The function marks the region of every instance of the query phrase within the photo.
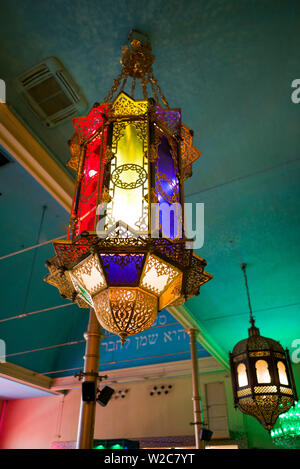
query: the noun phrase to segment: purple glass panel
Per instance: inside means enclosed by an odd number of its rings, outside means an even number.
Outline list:
[[[123,286],[128,285],[133,286],[138,284],[143,265],[144,254],[101,254],[100,257],[102,262],[103,268],[110,286],[119,285]]]
[[[180,202],[179,185],[179,181],[177,175],[178,171],[177,158],[177,146],[175,142],[171,146],[171,144],[166,136],[162,135],[160,138],[160,143],[158,146],[158,157],[155,166],[155,188],[159,204],[167,204],[171,206]],[[162,233],[174,240],[179,234],[178,230],[179,216],[176,206],[175,205],[174,210],[170,211],[170,215],[164,214],[163,216],[163,210],[160,214],[159,222]]]

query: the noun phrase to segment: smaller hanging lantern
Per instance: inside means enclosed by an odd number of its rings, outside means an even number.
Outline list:
[[[240,409],[243,413],[255,417],[263,426],[266,430],[270,431],[273,427],[279,415],[288,411],[293,405],[297,397],[291,365],[288,350],[284,350],[280,343],[272,339],[261,336],[259,330],[255,325],[251,307],[249,292],[246,273],[246,264],[241,265],[244,274],[250,312],[250,319],[249,338],[238,342],[230,355],[230,363],[235,407]]]

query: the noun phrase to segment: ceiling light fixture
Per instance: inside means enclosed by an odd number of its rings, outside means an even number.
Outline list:
[[[230,363],[235,407],[239,408],[244,413],[253,416],[262,424],[264,428],[270,432],[280,414],[287,412],[294,403],[297,398],[292,369],[288,349],[284,350],[280,343],[272,339],[261,336],[258,329],[255,325],[251,306],[246,269],[246,265],[244,262],[241,266],[244,276],[250,314],[250,319],[249,338],[242,340],[236,344],[230,356]]]
[[[152,72],[153,56],[149,39],[140,31],[130,31],[129,45],[122,48],[122,70],[103,104],[96,103],[87,117],[73,118],[75,132],[69,143],[72,156],[67,164],[77,172],[76,183],[67,241],[54,240],[56,255],[47,262],[50,273],[44,280],[58,288],[62,296],[76,302],[81,307],[93,308],[100,323],[105,329],[120,336],[123,343],[127,336],[138,333],[150,327],[156,319],[157,312],[170,305],[182,304],[189,298],[199,294],[200,286],[213,277],[204,271],[206,261],[186,248],[186,240],[181,236],[184,213],[183,181],[192,175],[192,163],[200,156],[200,152],[193,147],[191,131],[181,121],[180,109],[170,109]],[[143,99],[134,100],[136,81],[141,83]],[[128,79],[132,78],[131,97],[123,91]],[[171,208],[168,218],[161,216],[163,205]],[[153,97],[147,96],[150,85]],[[156,212],[152,210],[153,204],[158,208]],[[159,103],[159,97],[164,106]]]

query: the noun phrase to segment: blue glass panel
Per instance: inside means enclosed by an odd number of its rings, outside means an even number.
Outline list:
[[[163,204],[168,204],[168,206],[179,203],[179,182],[176,174],[177,172],[177,167],[175,159],[177,159],[177,153],[172,155],[172,148],[166,136],[161,136],[160,141],[161,142],[158,146],[158,157],[155,170],[156,172],[156,192],[160,206]],[[176,211],[170,211],[170,216],[165,216],[162,211],[159,216],[159,223],[163,234],[168,233],[167,237],[173,239],[179,235],[177,231],[177,218]],[[174,149],[176,150],[176,145],[174,145]]]
[[[139,279],[143,264],[144,254],[135,254],[131,255],[125,254],[100,254],[104,271],[108,280],[109,285],[121,285],[123,286],[128,285],[132,286],[138,284]]]

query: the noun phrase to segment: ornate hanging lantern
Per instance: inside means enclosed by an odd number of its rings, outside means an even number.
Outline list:
[[[297,397],[288,349],[284,350],[280,343],[272,339],[261,336],[258,329],[255,325],[252,313],[246,271],[246,264],[242,264],[242,269],[244,274],[250,312],[250,319],[249,338],[238,342],[230,355],[230,363],[235,407],[237,407],[244,413],[254,417],[269,431],[272,429],[279,415],[288,411],[293,404]]]
[[[152,64],[154,60],[149,41],[140,32],[131,32],[130,45],[122,48],[122,71],[103,104],[96,103],[87,117],[73,118],[75,132],[69,143],[72,156],[67,164],[77,172],[76,184],[67,240],[53,242],[56,255],[47,262],[50,273],[44,280],[58,288],[62,296],[76,302],[81,307],[93,307],[99,321],[104,328],[119,335],[124,342],[126,336],[138,333],[150,327],[159,311],[169,305],[181,304],[188,298],[199,294],[200,286],[213,277],[204,271],[206,262],[186,247],[186,240],[182,235],[182,222],[184,215],[183,182],[191,173],[192,163],[200,156],[200,152],[193,147],[191,131],[181,123],[180,109],[170,109],[152,73]],[[134,100],[136,80],[140,80],[144,96],[142,100]],[[123,91],[128,77],[132,78],[131,97]],[[153,98],[148,98],[147,85],[151,85]],[[165,106],[159,105],[158,94]],[[112,98],[120,86],[119,94]]]

